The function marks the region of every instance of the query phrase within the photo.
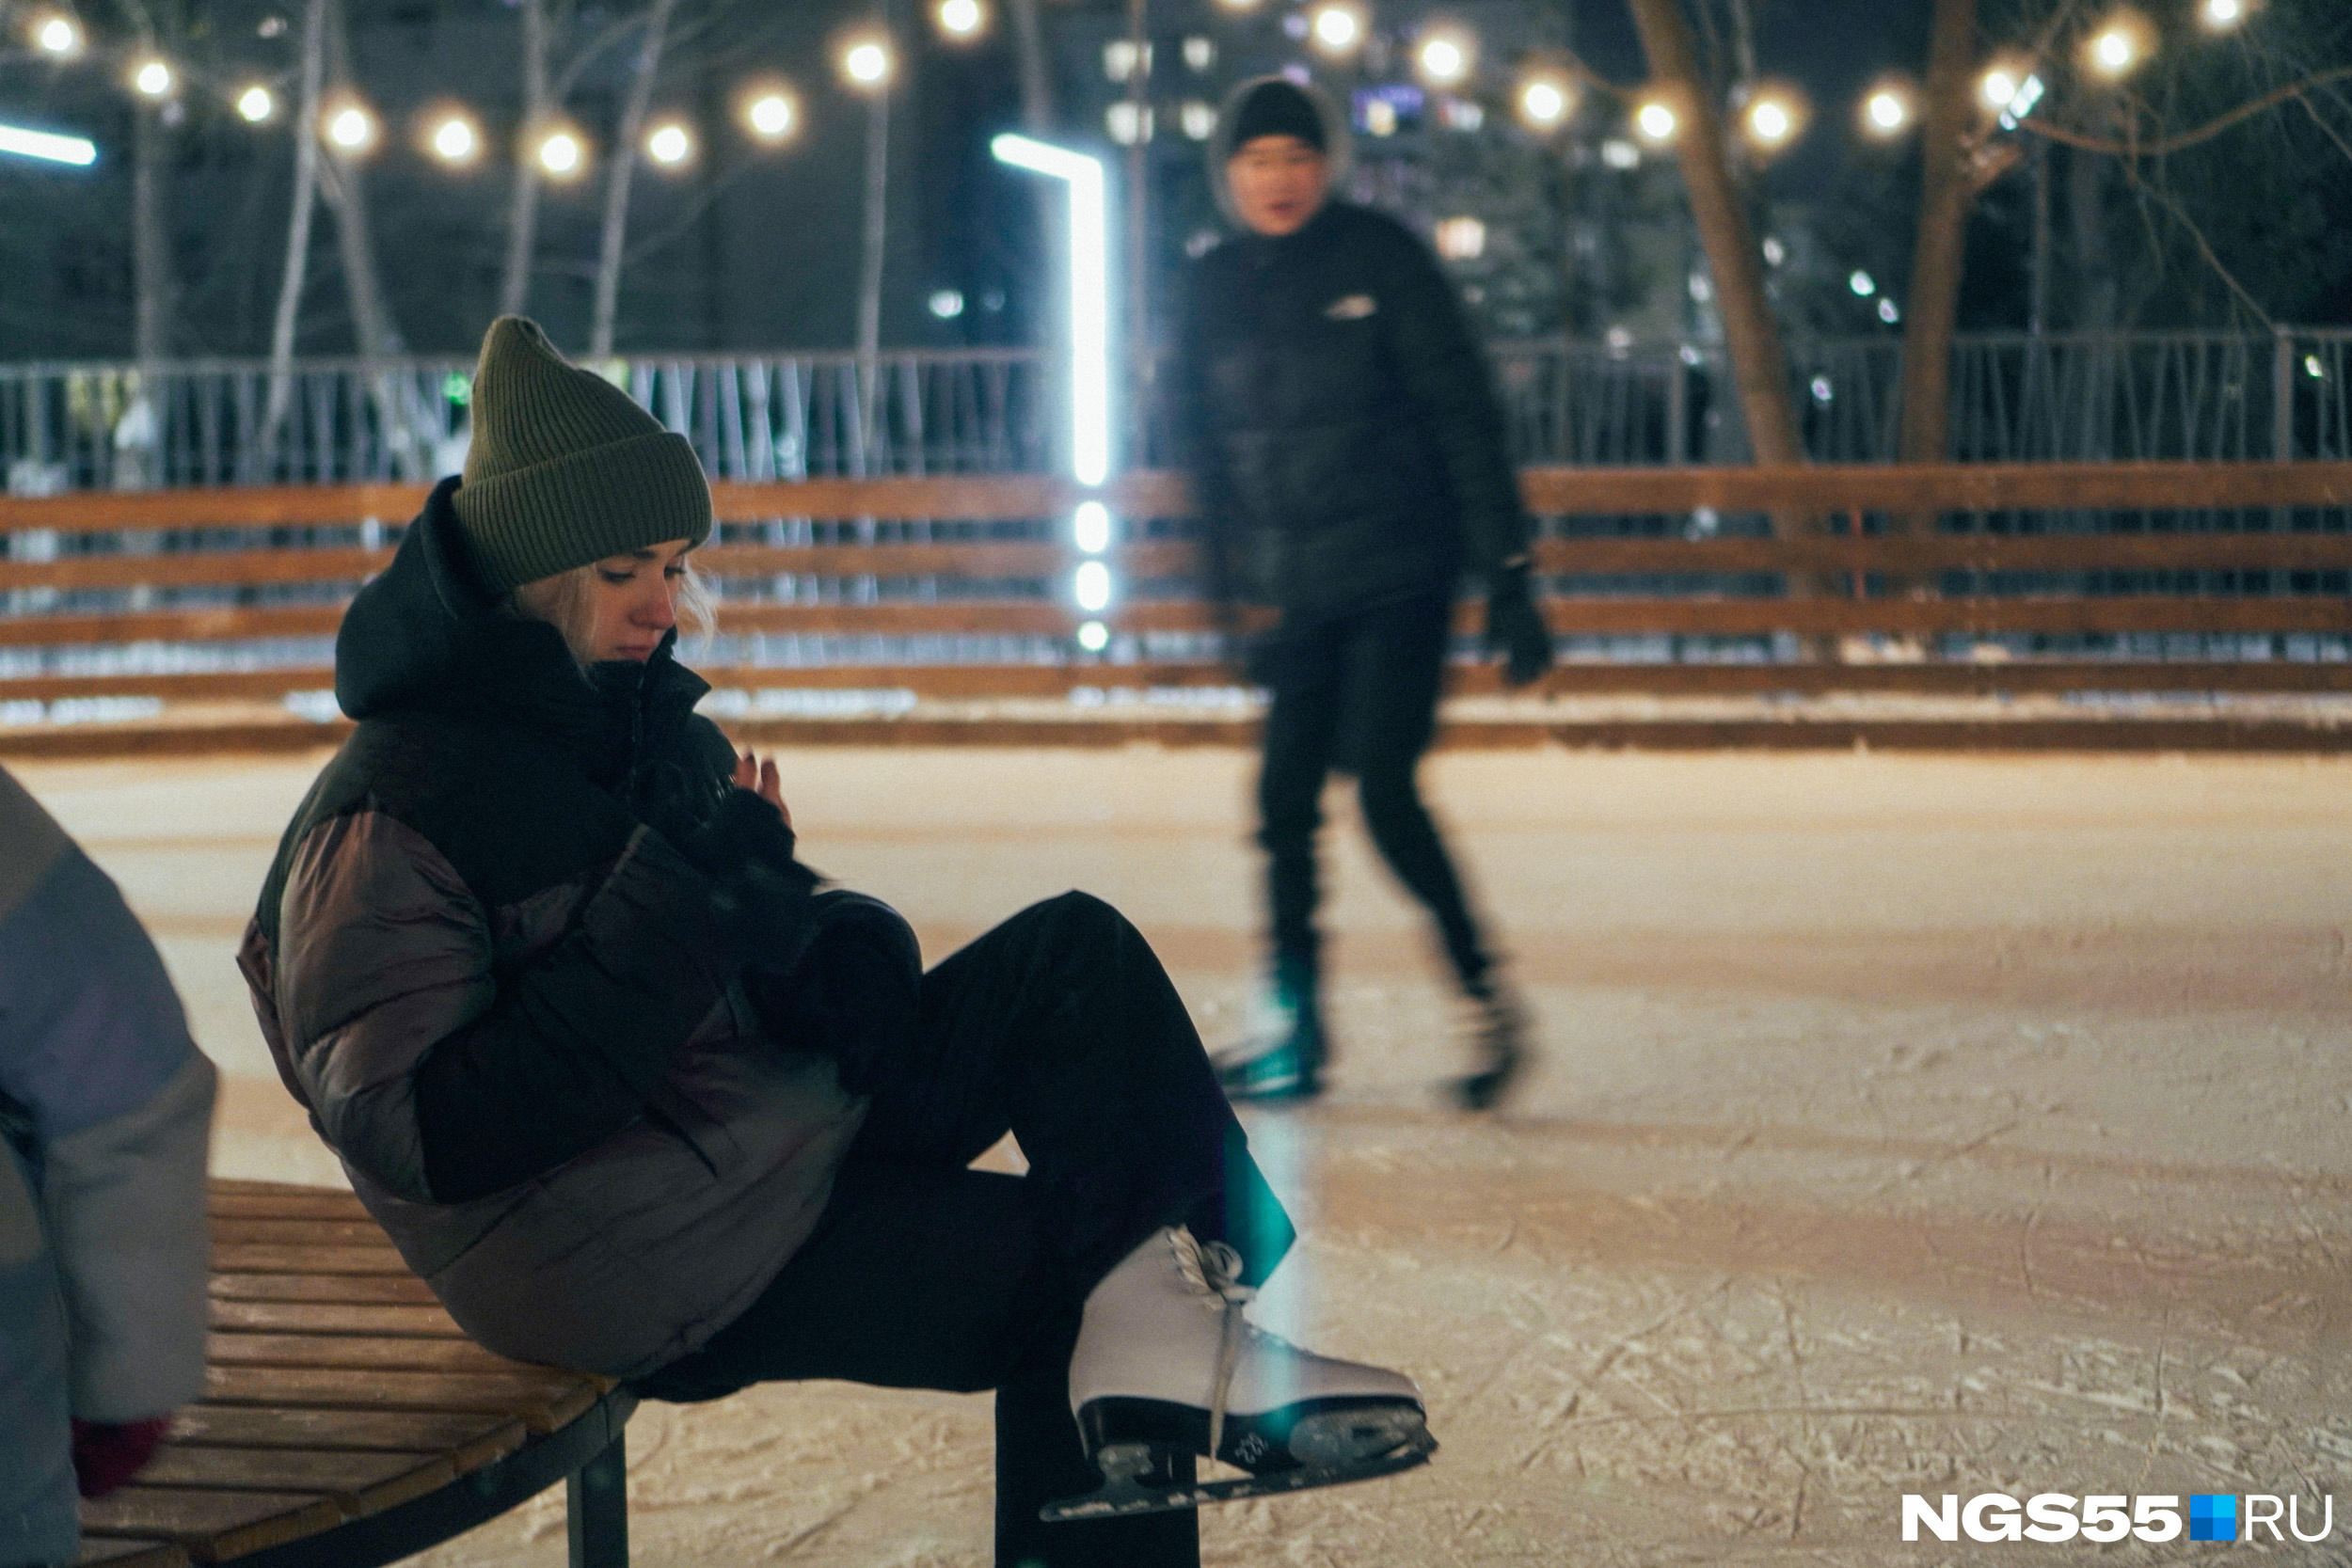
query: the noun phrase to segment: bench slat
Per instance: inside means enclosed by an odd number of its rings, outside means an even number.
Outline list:
[[[551,1432],[592,1406],[600,1395],[596,1383],[574,1374],[445,1373],[331,1369],[238,1368],[207,1366],[205,1399],[212,1403],[269,1407],[318,1407],[365,1410],[471,1411],[518,1418],[535,1433]]]
[[[368,1218],[367,1212],[352,1193],[326,1190],[279,1194],[245,1194],[215,1191],[208,1196],[207,1212],[213,1218],[314,1218],[337,1220]]]
[[[359,1246],[391,1248],[391,1241],[373,1219],[364,1217],[214,1218],[209,1225],[214,1244],[291,1244],[307,1248]]]
[[[351,1196],[346,1189],[265,1180],[214,1177],[208,1180],[208,1192],[216,1195],[294,1196],[326,1195]]]
[[[204,1404],[183,1408],[173,1421],[172,1441],[215,1447],[299,1448],[326,1451],[415,1451],[437,1453],[450,1460],[458,1474],[470,1473],[522,1446],[529,1434],[521,1421],[497,1414],[246,1407]]]
[[[424,1495],[454,1481],[457,1471],[447,1456],[429,1452],[365,1452],[231,1447],[184,1446],[176,1442],[164,1445],[137,1478],[142,1486],[222,1490],[314,1493],[327,1497],[346,1517],[363,1516]]]
[[[409,1275],[408,1268],[397,1251],[388,1244],[317,1246],[269,1243],[265,1244],[231,1243],[215,1245],[213,1267],[219,1272],[271,1273],[352,1275]]]
[[[171,1543],[133,1539],[86,1537],[76,1560],[77,1568],[88,1568],[102,1564],[106,1568],[187,1568],[190,1560],[184,1549]]]
[[[214,1330],[444,1338],[466,1338],[463,1332],[441,1307],[407,1305],[366,1305],[216,1300],[210,1303],[210,1325]]]
[[[538,1372],[544,1370],[497,1355],[466,1338],[380,1338],[342,1335],[220,1332],[211,1335],[206,1357],[212,1365],[231,1367],[326,1368],[496,1374]]]
[[[239,1273],[223,1270],[216,1254],[209,1291],[214,1300],[260,1301],[289,1303],[377,1304],[438,1307],[429,1286],[411,1275],[314,1275],[264,1272]]]
[[[166,1540],[180,1544],[199,1562],[212,1562],[329,1529],[342,1521],[342,1512],[326,1498],[293,1493],[190,1490],[133,1485],[82,1505],[85,1533]]]

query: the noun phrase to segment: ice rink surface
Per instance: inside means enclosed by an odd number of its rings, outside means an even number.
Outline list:
[[[1203,1525],[1207,1561],[1300,1564],[1933,1564],[1979,1561],[2352,1563],[2352,763],[2318,760],[1597,754],[1553,751],[1441,754],[1424,775],[1538,1017],[1545,1058],[1505,1117],[1477,1121],[1439,1106],[1459,1028],[1417,916],[1370,858],[1343,795],[1332,796],[1334,1094],[1311,1110],[1249,1115],[1253,1141],[1307,1233],[1259,1315],[1313,1348],[1403,1368],[1422,1381],[1443,1451],[1405,1479],[1213,1512]],[[934,958],[1025,902],[1077,886],[1119,903],[1158,945],[1213,1045],[1240,1028],[1259,918],[1243,753],[1135,751],[809,751],[785,759],[805,859],[906,911]],[[708,1407],[647,1407],[629,1430],[635,1562],[961,1566],[987,1562],[990,1429],[987,1400],[819,1385],[766,1387]],[[229,1074],[215,1162],[222,1174],[337,1180],[260,1047],[231,956],[276,839],[320,759],[21,767],[156,931],[203,1044]],[[1901,1494],[2299,1494],[2306,1533],[2322,1495],[2336,1497],[2333,1540],[2317,1545],[1903,1545]],[[561,1490],[421,1562],[551,1565],[565,1560]]]

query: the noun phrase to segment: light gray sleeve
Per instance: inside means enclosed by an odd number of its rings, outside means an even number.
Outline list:
[[[198,1398],[203,1385],[210,1252],[205,1209],[207,1157],[217,1073],[209,1059],[192,1052],[158,1092],[135,1109],[47,1144],[40,1207],[55,1254],[72,1348],[72,1407],[75,1417],[119,1423],[159,1415]]]

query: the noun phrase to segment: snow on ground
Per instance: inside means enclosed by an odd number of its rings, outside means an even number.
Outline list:
[[[1334,796],[1336,1093],[1312,1110],[1249,1115],[1253,1139],[1308,1232],[1261,1314],[1314,1347],[1405,1368],[1422,1380],[1443,1449],[1430,1468],[1392,1481],[1213,1512],[1204,1526],[1212,1563],[1939,1564],[1988,1560],[2201,1562],[2229,1559],[2228,1546],[1901,1544],[1902,1493],[2300,1493],[2306,1532],[2321,1495],[2341,1504],[2329,1544],[2268,1547],[2271,1561],[2352,1563],[2352,763],[2324,760],[1593,754],[1552,751],[1445,753],[1427,773],[1539,1018],[1546,1058],[1507,1117],[1474,1121],[1438,1104],[1456,1024],[1415,915],[1369,858],[1344,800]],[[787,757],[787,787],[810,862],[905,909],[934,958],[1030,899],[1081,886],[1120,903],[1157,943],[1213,1043],[1241,1027],[1258,916],[1242,753],[1129,751],[813,751]],[[989,1418],[985,1399],[779,1386],[691,1410],[648,1407],[630,1429],[636,1562],[949,1565],[987,1560]],[[22,768],[155,928],[204,1044],[230,1074],[215,1162],[225,1174],[336,1180],[260,1049],[230,956],[277,836],[316,759]],[[564,1560],[561,1490],[423,1560],[445,1567]]]

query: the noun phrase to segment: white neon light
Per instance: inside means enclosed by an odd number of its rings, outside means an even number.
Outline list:
[[[86,166],[95,162],[97,152],[94,143],[84,138],[40,132],[0,124],[0,152],[78,166]]]
[[[1081,485],[1097,486],[1108,479],[1111,462],[1110,296],[1106,180],[1103,164],[1096,158],[1015,134],[1003,134],[991,142],[994,157],[1007,164],[1066,182],[1070,192],[1071,362],[1073,476]]]
[[[1089,500],[1081,503],[1075,510],[1073,520],[1073,539],[1078,549],[1089,554],[1102,554],[1110,543],[1111,518],[1107,509],[1101,501]]]
[[[1107,608],[1111,598],[1112,583],[1107,566],[1102,562],[1089,560],[1080,564],[1075,573],[1073,582],[1074,596],[1080,609],[1090,613],[1098,613]]]

